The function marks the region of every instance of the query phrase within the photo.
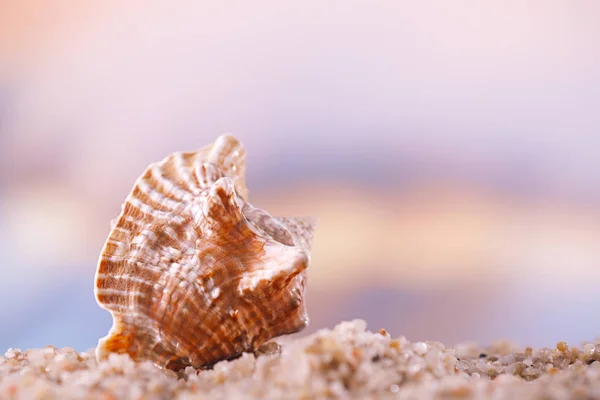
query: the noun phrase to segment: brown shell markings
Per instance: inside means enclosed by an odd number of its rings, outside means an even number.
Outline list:
[[[187,366],[203,367],[257,348],[272,338],[304,329],[308,322],[304,299],[310,247],[315,221],[311,218],[276,218],[248,203],[245,182],[245,150],[240,142],[232,136],[224,135],[208,146],[196,152],[176,153],[148,167],[129,194],[102,250],[95,278],[95,295],[100,306],[113,315],[113,325],[108,335],[100,340],[96,352],[98,359],[104,359],[111,353],[127,353],[135,360],[150,360],[160,367],[178,370]]]

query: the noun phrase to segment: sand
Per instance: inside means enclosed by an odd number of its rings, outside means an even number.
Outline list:
[[[555,348],[520,349],[507,342],[499,342],[485,348],[470,344],[447,348],[440,342],[411,342],[403,337],[393,338],[384,330],[370,333],[362,320],[341,323],[332,330],[322,330],[312,335],[285,343],[278,349],[274,344],[263,354],[245,354],[236,360],[218,363],[210,370],[197,371],[190,367],[178,374],[158,369],[149,362],[135,363],[125,355],[111,355],[107,361],[96,363],[93,350],[81,354],[70,348],[57,349],[51,346],[29,350],[9,349],[0,360],[0,399],[73,399],[86,398],[111,399],[192,399],[199,398],[222,399],[255,398],[306,399],[319,398],[400,399],[600,399],[600,341],[573,348],[561,341]]]

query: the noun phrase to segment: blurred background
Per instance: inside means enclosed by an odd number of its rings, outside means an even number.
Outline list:
[[[308,302],[311,324],[303,335],[350,318],[366,318],[372,331],[384,327],[394,336],[405,335],[412,340],[440,340],[449,345],[469,340],[487,343],[504,337],[523,345],[552,346],[561,339],[575,343],[600,337],[600,24],[600,3],[593,1],[327,1],[225,1],[137,2],[56,0],[44,2],[2,0],[0,8],[0,347],[72,346],[81,351],[93,346],[110,328],[111,316],[96,305],[92,291],[97,259],[109,229],[133,183],[147,165],[175,151],[196,149],[212,142],[220,133],[231,132],[243,141],[249,154],[247,174],[251,202],[277,215],[314,215],[319,217],[309,273]]]

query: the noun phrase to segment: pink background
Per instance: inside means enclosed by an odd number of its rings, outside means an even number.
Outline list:
[[[6,0],[0,4],[0,288],[0,347],[73,346],[80,350],[93,346],[110,328],[110,315],[95,305],[92,288],[97,257],[123,199],[146,165],[174,151],[197,149],[228,131],[246,144],[251,202],[279,215],[317,215],[319,219],[309,275],[310,332],[350,318],[365,318],[373,331],[381,327],[414,340],[481,341],[508,338],[524,345],[552,345],[559,340],[576,342],[600,336],[600,23],[600,3],[593,1],[316,1],[259,1],[103,2]]]

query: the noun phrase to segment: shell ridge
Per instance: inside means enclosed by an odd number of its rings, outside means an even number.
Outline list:
[[[155,182],[159,185],[158,190],[162,193],[169,193],[177,200],[182,201],[190,198],[194,187],[193,182],[188,183],[185,178],[185,176],[178,180],[168,178],[168,172],[166,169],[170,163],[158,163],[149,167],[151,173],[147,180],[149,185]],[[185,182],[185,185],[180,184]]]
[[[193,158],[189,153],[177,152],[165,164],[160,172],[164,171],[164,175],[168,175],[165,167],[171,166],[175,175],[171,180],[164,178],[167,182],[169,182],[173,188],[177,188],[188,195],[182,198],[188,198],[192,194],[197,192],[199,184],[195,178],[194,180],[194,175],[189,172],[189,168],[186,164],[188,163],[187,158],[192,159],[192,163],[194,162]]]
[[[196,165],[194,169],[194,175],[198,183],[198,188],[203,191],[208,189],[218,180],[226,175],[222,173],[219,169],[217,165],[207,161],[201,160]]]

